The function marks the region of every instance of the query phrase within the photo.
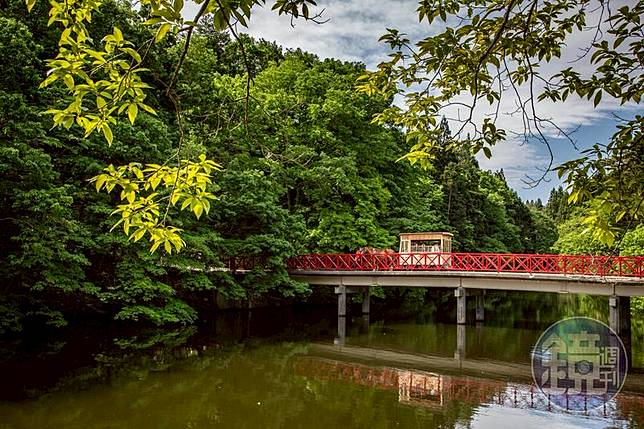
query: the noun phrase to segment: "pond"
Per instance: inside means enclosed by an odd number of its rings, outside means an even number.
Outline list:
[[[644,420],[643,328],[640,320],[633,321],[632,352],[633,367],[623,391],[604,407],[586,412],[565,411],[549,405],[547,399],[531,386],[530,351],[536,340],[551,323],[572,315],[587,315],[606,321],[606,300],[547,294],[492,294],[486,298],[486,324],[459,326],[453,324],[455,307],[448,293],[435,293],[424,306],[407,306],[407,312],[392,312],[375,302],[369,319],[357,315],[346,319],[346,336],[339,337],[334,306],[305,306],[220,312],[198,326],[171,330],[154,330],[132,333],[122,326],[108,327],[90,323],[79,324],[57,335],[4,345],[1,365],[0,428],[327,428],[573,428],[640,427]]]

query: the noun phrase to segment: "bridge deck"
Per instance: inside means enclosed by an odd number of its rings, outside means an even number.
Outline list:
[[[360,287],[371,286],[394,287],[459,288],[518,291],[561,293],[574,293],[610,296],[644,296],[644,279],[631,277],[568,275],[561,274],[489,272],[455,271],[326,271],[293,270],[290,274],[292,278],[314,285]]]

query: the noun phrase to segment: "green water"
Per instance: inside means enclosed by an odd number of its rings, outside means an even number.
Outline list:
[[[437,296],[422,308],[406,305],[407,313],[401,315],[375,303],[369,321],[357,316],[348,318],[344,337],[339,337],[334,307],[305,307],[220,313],[196,328],[131,333],[124,329],[83,323],[58,335],[5,344],[1,364],[0,428],[420,428],[581,428],[638,427],[644,423],[644,405],[644,374],[635,367],[630,384],[603,410],[581,413],[553,409],[538,395],[531,395],[529,363],[531,347],[544,329],[559,318],[576,314],[606,318],[603,300],[581,300],[563,295],[488,295],[485,325],[460,328],[451,323],[454,310],[449,295]],[[633,321],[632,352],[634,367],[643,366],[642,323]],[[405,391],[405,383],[424,385],[422,393]]]

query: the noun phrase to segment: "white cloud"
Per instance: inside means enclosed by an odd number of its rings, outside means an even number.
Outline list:
[[[301,20],[294,21],[295,28],[291,27],[290,18],[278,15],[268,7],[255,8],[248,32],[252,36],[278,42],[285,47],[293,49],[298,48],[314,53],[323,58],[336,58],[342,60],[364,62],[370,69],[386,58],[386,50],[383,44],[378,43],[378,38],[386,32],[386,28],[397,28],[415,38],[427,32],[428,28],[427,23],[419,24],[415,10],[418,4],[415,0],[393,1],[371,0],[329,0],[319,2],[317,11],[324,9],[323,19],[330,19],[326,24],[318,24]]]

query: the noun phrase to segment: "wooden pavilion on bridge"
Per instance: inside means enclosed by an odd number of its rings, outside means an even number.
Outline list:
[[[452,249],[452,240],[453,234],[446,232],[420,232],[418,233],[401,233],[399,251],[401,253],[451,253]]]
[[[441,266],[446,268],[450,266],[451,262],[449,255],[441,255],[451,253],[452,247],[452,240],[453,234],[446,232],[422,232],[418,233],[400,233],[399,261],[398,262],[400,266]]]

